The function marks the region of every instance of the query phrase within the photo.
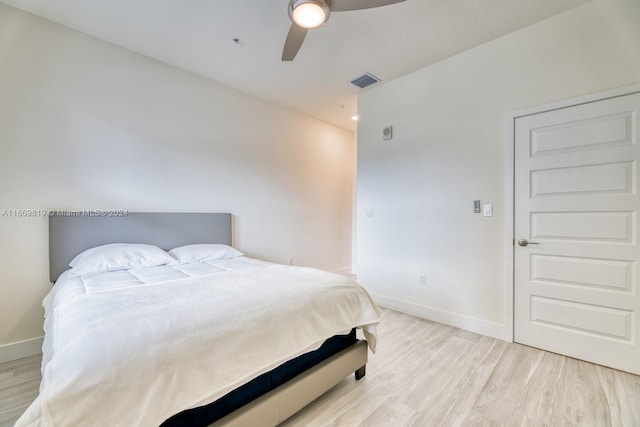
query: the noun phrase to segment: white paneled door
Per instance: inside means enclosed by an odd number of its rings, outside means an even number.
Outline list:
[[[524,344],[634,373],[640,375],[640,298],[638,286],[640,260],[638,212],[640,208],[638,165],[640,154],[637,138],[639,130],[640,94],[638,93],[517,118],[515,122],[515,266],[514,313],[515,341]]]

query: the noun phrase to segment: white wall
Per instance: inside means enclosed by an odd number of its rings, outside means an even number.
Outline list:
[[[234,213],[236,246],[249,255],[284,263],[292,256],[295,265],[307,265],[334,271],[351,267],[352,196],[355,171],[355,138],[353,133],[223,87],[196,76],[2,5],[0,7],[0,211],[11,209],[86,209],[119,208],[131,211],[221,211]],[[0,345],[31,339],[43,335],[41,301],[48,289],[48,242],[46,217],[20,218],[0,215]],[[37,349],[37,341],[29,341]]]
[[[496,337],[505,337],[505,239],[512,236],[505,232],[505,189],[507,173],[505,169],[505,115],[511,111],[638,82],[640,75],[640,0],[604,0],[590,3],[475,48],[368,91],[359,97],[356,273],[360,282],[370,290],[381,304]],[[471,212],[474,198],[494,205],[494,217],[487,217]],[[393,125],[393,142],[382,142],[381,131],[386,125]],[[420,274],[426,274],[427,286],[419,286]],[[374,216],[365,216],[371,208]]]

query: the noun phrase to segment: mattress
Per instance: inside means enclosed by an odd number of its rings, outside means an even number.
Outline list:
[[[376,328],[380,312],[365,290],[350,278],[316,269],[278,265],[242,256],[199,263],[116,271],[76,277],[64,272],[44,301],[45,313],[45,339],[43,347],[42,381],[38,397],[19,420],[17,426],[99,425],[112,426],[157,426],[175,414],[210,403],[287,361],[316,349],[329,337],[346,333],[354,327],[362,328],[372,351],[376,348]]]

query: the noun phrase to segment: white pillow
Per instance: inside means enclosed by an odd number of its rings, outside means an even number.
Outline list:
[[[72,267],[71,274],[76,276],[94,273],[147,267],[170,264],[175,264],[175,261],[168,253],[154,245],[114,243],[100,246],[88,249],[79,254],[70,262],[69,266]]]
[[[227,245],[221,244],[193,244],[175,248],[169,251],[169,254],[176,258],[180,264],[203,262],[211,260],[240,257],[244,255],[243,253]]]

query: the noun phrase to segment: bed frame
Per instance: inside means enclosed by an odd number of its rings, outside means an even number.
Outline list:
[[[116,211],[114,216],[96,215],[92,212],[61,211],[49,216],[50,279],[53,283],[66,268],[72,258],[79,253],[89,248],[110,243],[142,243],[153,244],[167,250],[183,245],[201,243],[220,243],[232,245],[232,215],[228,213],[130,213],[122,214]],[[353,372],[358,380],[364,376],[368,357],[367,342],[360,340],[306,370],[288,381],[211,424],[213,426],[232,426],[236,427],[275,426],[289,417],[337,384]]]

